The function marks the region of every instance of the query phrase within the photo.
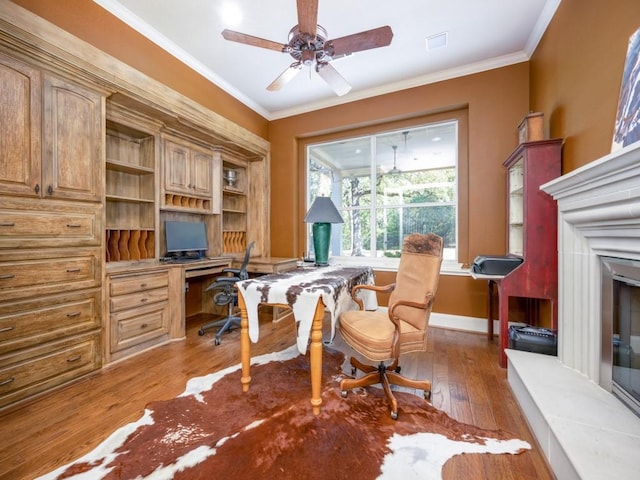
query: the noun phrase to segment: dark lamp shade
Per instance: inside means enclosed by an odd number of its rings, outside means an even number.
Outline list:
[[[316,197],[304,219],[304,223],[344,223],[343,219],[332,201],[329,197]]]

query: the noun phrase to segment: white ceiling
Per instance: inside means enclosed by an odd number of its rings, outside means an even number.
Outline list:
[[[338,97],[318,75],[307,67],[279,91],[269,92],[265,88],[294,61],[288,54],[224,40],[220,32],[226,28],[280,43],[287,43],[289,30],[297,24],[296,0],[93,0],[261,115],[271,120],[351,101],[525,61],[529,59],[560,2],[554,0],[319,0],[318,24],[324,27],[331,39],[387,25],[391,26],[394,36],[390,45],[332,61],[332,65],[353,88],[346,96]],[[223,20],[222,7],[230,3],[238,6],[242,14],[242,22],[233,25]],[[426,38],[447,33],[446,47],[426,50]]]

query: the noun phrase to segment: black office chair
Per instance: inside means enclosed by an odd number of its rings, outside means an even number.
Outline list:
[[[221,270],[226,276],[217,277],[212,284],[207,287],[205,291],[220,290],[212,296],[214,303],[219,306],[228,306],[228,312],[227,316],[220,320],[209,322],[203,325],[197,333],[202,337],[208,329],[220,327],[215,336],[215,345],[220,345],[222,335],[234,327],[239,327],[241,318],[233,313],[238,304],[238,293],[235,284],[239,281],[248,279],[247,266],[249,262],[251,250],[256,242],[251,242],[247,247],[242,265],[239,269],[229,268]]]

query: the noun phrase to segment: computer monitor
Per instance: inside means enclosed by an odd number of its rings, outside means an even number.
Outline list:
[[[178,254],[198,254],[200,255],[208,250],[206,227],[205,222],[165,221],[165,228],[167,253],[175,255]]]

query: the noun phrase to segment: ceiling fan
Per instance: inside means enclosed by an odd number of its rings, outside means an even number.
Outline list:
[[[270,91],[275,91],[280,89],[287,83],[296,76],[303,66],[315,67],[316,72],[325,80],[338,96],[348,93],[352,88],[349,84],[329,62],[334,59],[360,51],[386,46],[390,44],[394,33],[389,26],[385,26],[357,33],[334,39],[328,39],[326,30],[321,26],[317,24],[318,0],[297,0],[298,24],[289,31],[288,43],[283,44],[242,33],[226,29],[222,31],[222,36],[227,40],[290,54],[295,61],[277,78],[266,89]]]

